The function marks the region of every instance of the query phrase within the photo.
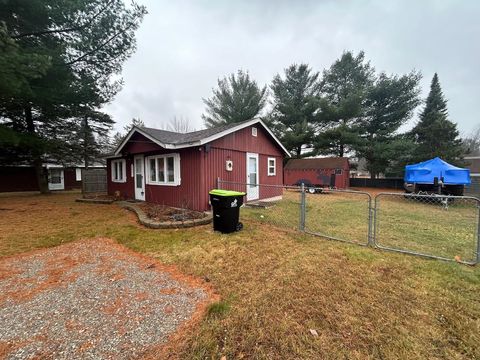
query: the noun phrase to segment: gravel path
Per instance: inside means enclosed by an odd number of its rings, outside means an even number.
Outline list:
[[[176,273],[173,269],[129,250],[108,239],[94,239],[64,245],[19,256],[0,259],[0,356],[9,359],[44,358],[67,359],[77,358],[88,359],[128,359],[137,357],[165,343],[169,336],[176,331],[181,324],[185,324],[209,299],[209,292],[196,280]]]

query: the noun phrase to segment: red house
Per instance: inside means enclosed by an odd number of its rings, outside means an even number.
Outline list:
[[[334,187],[340,189],[344,189],[348,187],[349,183],[349,165],[348,158],[344,157],[327,157],[324,158],[290,159],[285,166],[284,173],[284,181],[286,185],[298,185],[302,183],[306,185],[311,185],[321,187]]]
[[[235,190],[242,190],[246,192],[247,201],[258,200],[271,196],[271,192],[254,184],[283,185],[283,157],[290,154],[263,122],[259,118],[247,121],[183,134],[158,129],[134,127],[127,135],[107,162],[108,193],[112,195],[116,192],[128,199],[134,199],[176,207],[204,211],[209,209],[209,191],[216,187],[217,179],[245,184]]]

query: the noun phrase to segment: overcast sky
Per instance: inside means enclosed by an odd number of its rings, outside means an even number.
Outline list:
[[[140,117],[148,127],[162,127],[175,116],[187,118],[195,129],[203,128],[201,116],[205,108],[201,98],[210,97],[218,78],[241,69],[247,70],[260,85],[269,84],[273,76],[292,63],[308,63],[314,70],[321,71],[326,68],[346,50],[365,51],[366,57],[378,71],[401,74],[417,68],[422,74],[422,97],[426,97],[432,76],[437,71],[448,104],[450,119],[457,122],[462,134],[466,134],[480,124],[480,0],[448,1],[392,1],[326,1],[179,1],[137,0],[148,8],[149,12],[137,33],[137,51],[125,64],[123,71],[124,88],[105,109],[117,121],[116,129],[120,129],[134,117]],[[416,115],[410,123],[416,122]]]

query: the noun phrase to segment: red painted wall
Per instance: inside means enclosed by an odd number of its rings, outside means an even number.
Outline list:
[[[76,172],[75,168],[68,168],[64,169],[64,182],[65,190],[81,189],[82,187],[82,181],[76,181]]]
[[[109,195],[113,195],[118,191],[121,197],[128,199],[134,199],[134,180],[131,174],[132,174],[131,170],[133,162],[133,157],[126,157],[126,182],[122,183],[114,182],[112,180],[112,168],[111,163],[113,159],[107,159],[107,187]]]
[[[217,177],[222,180],[243,183],[238,185],[227,184],[224,186],[231,190],[241,191],[246,192],[246,186],[244,185],[247,181],[246,166],[246,156],[247,152],[259,154],[259,184],[279,185],[283,185],[283,151],[281,150],[263,127],[256,125],[257,129],[257,137],[252,136],[252,127],[249,127],[221,138],[210,143],[210,152],[206,154],[204,170],[205,170],[206,187],[209,190],[215,187]],[[282,188],[263,187],[261,186],[259,190],[259,199],[274,197],[282,194]],[[276,157],[276,176],[268,176],[267,171],[267,161],[268,157]],[[233,161],[233,171],[226,171],[226,163],[227,159]]]
[[[0,167],[0,192],[30,191],[39,191],[38,185],[36,180],[35,169],[32,167],[23,167],[8,166],[4,167]]]
[[[34,168],[32,167],[9,166],[7,167],[0,167],[0,192],[30,191],[39,191]],[[76,181],[76,172],[75,168],[64,168],[64,190],[82,189],[82,181]],[[44,169],[46,179],[48,170]]]
[[[311,184],[323,186],[330,186],[330,180],[331,174],[335,173],[335,169],[285,169],[284,174],[284,180],[286,185],[292,185],[296,184],[299,180],[304,179],[310,181]],[[340,175],[337,174],[335,178],[335,187],[341,189],[346,189],[349,184],[349,169],[342,169],[342,174]]]
[[[111,159],[107,163],[108,189],[109,195],[119,191],[124,198],[134,199],[134,179],[131,175],[131,166],[133,162],[133,154],[144,154],[145,156],[169,153],[180,153],[181,181],[181,186],[145,185],[146,201],[176,207],[183,207],[203,211],[209,209],[209,197],[208,192],[215,187],[217,178],[224,180],[246,183],[246,152],[259,153],[259,183],[283,185],[283,152],[265,130],[259,125],[256,137],[252,136],[250,127],[216,140],[204,146],[175,150],[166,150],[139,134],[135,134],[125,146],[122,151],[127,159],[127,178],[125,183],[115,183],[111,181]],[[266,198],[281,195],[281,189],[276,189],[260,187],[260,198]],[[276,176],[267,176],[267,157],[276,157]],[[233,160],[233,171],[226,171],[226,160]],[[238,187],[238,191],[245,191],[245,185]]]

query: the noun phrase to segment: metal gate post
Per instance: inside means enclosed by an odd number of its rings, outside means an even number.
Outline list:
[[[301,231],[305,231],[305,214],[306,208],[305,204],[306,200],[305,191],[305,187],[303,183],[301,185],[300,205],[300,213],[299,230]]]
[[[374,231],[374,227],[373,223],[376,217],[376,200],[375,203],[375,207],[372,207],[372,200],[371,195],[369,195],[368,202],[368,241],[367,246],[374,247],[375,247]]]
[[[478,211],[477,222],[477,240],[476,259],[476,264],[479,264],[480,262],[480,201],[477,200],[477,207]]]

